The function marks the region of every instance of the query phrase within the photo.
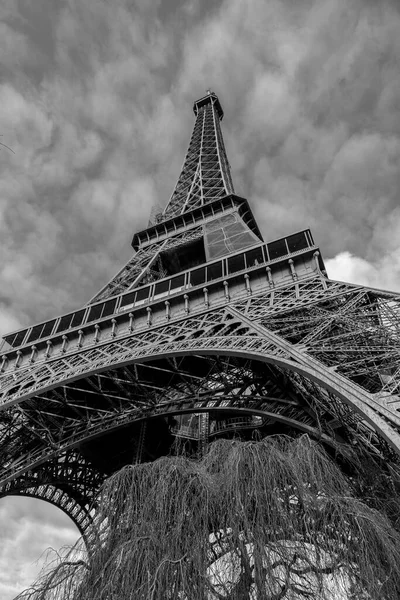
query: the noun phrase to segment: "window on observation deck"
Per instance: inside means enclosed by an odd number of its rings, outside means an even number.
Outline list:
[[[285,242],[285,238],[277,241],[267,244],[268,251],[270,259],[271,260],[273,260],[282,256],[284,256],[288,254],[288,249]]]
[[[59,324],[58,324],[56,332],[61,332],[74,327],[78,327],[82,323],[85,312],[85,309],[81,309],[81,310],[61,317]]]
[[[4,338],[3,338],[6,342],[8,344],[12,347],[17,347],[21,345],[23,341],[28,330],[23,330],[13,334],[4,336]]]
[[[247,268],[250,268],[264,263],[264,258],[261,246],[245,253],[246,260],[246,264]]]
[[[208,266],[207,267],[207,280],[210,281],[217,279],[222,277],[222,261],[220,261],[220,262],[212,264]]]
[[[148,299],[150,290],[150,286],[147,287],[139,288],[138,288],[135,299],[136,304],[145,302]]]
[[[147,287],[138,288],[131,292],[123,295],[121,298],[121,310],[125,307],[131,307],[134,305],[140,305],[144,303],[148,299],[151,288],[151,286],[145,286]]]
[[[186,275],[182,274],[178,276],[171,279],[170,284],[170,290],[171,292],[180,290],[184,286],[185,282],[185,276]]]
[[[27,343],[49,336],[52,332],[54,326],[56,322],[56,318],[50,321],[43,324],[37,325],[33,327],[27,339]]]
[[[133,305],[135,300],[136,290],[134,291],[123,295],[121,299],[121,308],[126,307],[124,306],[129,306]]]
[[[32,327],[32,328],[27,339],[27,343],[31,342],[32,341],[37,340],[40,336],[41,331],[43,327],[43,324],[42,324]]]
[[[231,274],[245,269],[245,265],[244,254],[239,255],[228,258],[228,273]]]
[[[56,322],[56,319],[53,320],[48,322],[44,324],[42,330],[40,334],[40,338],[42,338],[50,336],[53,330],[54,326]]]
[[[156,282],[154,294],[154,299],[155,299],[168,293],[170,281],[168,280],[162,280],[161,282],[157,283]]]
[[[197,269],[195,270],[190,273],[190,282],[191,286],[195,286],[200,285],[205,283],[206,279],[206,271],[205,267],[201,267],[203,268]]]
[[[286,239],[288,246],[290,252],[296,252],[300,250],[304,249],[308,247],[308,244],[305,233],[304,231],[303,231],[287,237]]]

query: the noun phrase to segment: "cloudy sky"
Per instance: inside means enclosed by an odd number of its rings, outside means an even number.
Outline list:
[[[146,226],[152,204],[166,204],[176,181],[193,125],[192,103],[210,87],[218,94],[225,111],[223,129],[236,192],[249,199],[265,238],[272,239],[310,226],[326,260],[330,277],[400,291],[400,5],[398,0],[63,0],[1,0],[0,11],[0,141],[13,150],[0,145],[0,334],[45,319],[83,304],[129,259],[131,234]],[[0,500],[0,598],[7,600],[31,580],[41,548],[71,542],[76,534],[62,515],[43,503],[10,499]]]

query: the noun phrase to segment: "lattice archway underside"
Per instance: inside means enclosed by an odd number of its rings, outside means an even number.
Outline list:
[[[324,327],[313,327],[294,338],[292,322],[301,320],[291,307],[275,318],[273,309],[254,297],[241,304],[188,316],[159,326],[104,340],[94,346],[56,356],[52,360],[35,364],[20,372],[17,380],[12,373],[6,376],[0,401],[0,451],[4,459],[0,494],[27,492],[27,478],[32,480],[31,487],[52,486],[67,494],[89,515],[102,481],[117,469],[136,460],[152,460],[171,451],[176,438],[198,446],[209,438],[239,434],[246,439],[256,431],[262,436],[274,434],[297,435],[305,432],[329,446],[340,444],[358,445],[377,456],[393,459],[400,452],[399,421],[395,395],[391,404],[343,373],[344,361],[357,359],[355,340],[341,324],[341,354],[326,353],[336,338]],[[370,337],[374,326],[379,333],[379,321],[369,318],[366,324],[360,319],[351,321],[351,327],[366,327],[370,336],[368,361],[377,365],[375,380],[379,377],[383,336]],[[338,312],[343,323],[343,310],[361,301],[367,292],[351,290],[332,306],[333,316]],[[332,356],[338,356],[340,372],[332,362]],[[308,320],[320,308],[309,309]],[[64,479],[68,488],[58,483]],[[324,303],[324,312],[331,306]]]
[[[50,484],[41,485],[37,487],[31,487],[25,488],[17,484],[13,490],[3,495],[31,498],[46,502],[57,508],[66,514],[76,526],[80,534],[84,536],[93,524],[93,520],[89,512],[71,496],[65,491]]]
[[[229,429],[258,430],[264,435],[302,431],[316,437],[341,443],[360,443],[377,453],[391,454],[383,431],[379,430],[381,418],[366,405],[362,411],[355,410],[358,400],[344,398],[343,390],[336,384],[334,375],[327,373],[324,380],[310,369],[275,354],[245,351],[245,343],[259,342],[256,337],[240,337],[242,349],[234,349],[237,339],[224,339],[225,352],[201,348],[201,341],[197,341],[198,349],[183,347],[190,341],[183,340],[172,349],[165,347],[162,357],[148,357],[136,362],[128,362],[110,370],[102,370],[61,384],[20,402],[17,410],[12,405],[6,413],[10,421],[9,435],[13,442],[3,447],[10,457],[10,467],[5,469],[3,482],[14,480],[46,463],[51,463],[73,449],[96,470],[101,465],[105,476],[134,459],[140,432],[139,423],[150,419],[144,459],[152,459],[169,451],[172,436],[195,437],[193,422],[167,418],[182,414],[210,414],[208,436],[225,435]],[[374,423],[374,427],[367,423],[366,416]],[[88,475],[82,472],[81,479],[86,479]]]

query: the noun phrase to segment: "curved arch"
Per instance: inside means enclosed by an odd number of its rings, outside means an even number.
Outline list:
[[[310,359],[311,366],[297,362],[278,348],[272,355],[271,341],[253,335],[246,336],[226,338],[188,339],[158,346],[156,351],[154,346],[145,348],[140,348],[127,359],[118,360],[114,359],[111,369],[115,369],[135,363],[139,364],[169,357],[190,356],[194,354],[205,356],[209,355],[230,356],[259,361],[275,365],[285,369],[294,371],[307,378],[333,393],[347,404],[353,410],[369,423],[374,430],[385,439],[396,452],[400,454],[400,437],[395,428],[390,426],[377,412],[377,408],[384,414],[386,409],[378,405],[372,396],[348,380],[314,360]],[[65,384],[85,377],[85,373],[79,372],[63,378],[23,396],[15,402],[21,402],[26,398],[56,388],[60,383]],[[87,429],[77,437],[68,441],[68,445],[63,446],[63,451],[68,447],[72,447],[80,441],[103,434],[105,430],[103,424],[97,434],[93,427],[89,433]],[[60,450],[46,449],[36,456],[31,458],[35,460],[29,464],[35,467],[50,457],[58,454]],[[86,375],[104,371],[110,371],[110,365],[103,365],[86,372]],[[125,414],[121,414],[118,421],[110,425],[112,429],[117,428],[127,422]],[[5,477],[4,482],[15,478],[15,473]],[[21,468],[21,472],[26,472],[28,467],[25,463]],[[210,342],[214,345],[218,342],[217,347],[209,348]],[[147,413],[143,418],[150,418]],[[190,412],[197,412],[196,408]],[[128,420],[133,420],[131,415]],[[139,420],[135,415],[134,420]]]
[[[148,418],[175,416],[186,414],[190,414],[209,413],[209,412],[218,413],[240,414],[250,416],[270,417],[280,423],[289,425],[295,429],[308,434],[328,444],[333,445],[333,439],[316,428],[315,428],[294,419],[264,410],[251,408],[230,406],[226,407],[216,406],[218,407],[196,407],[171,410],[157,413],[157,415],[151,416]],[[143,417],[137,420],[143,420]]]
[[[185,399],[181,401],[172,401],[170,405],[152,406],[145,410],[136,409],[130,412],[125,412],[117,416],[111,417],[107,427],[107,421],[102,420],[98,425],[94,424],[91,428],[64,440],[57,449],[51,449],[39,450],[37,454],[32,453],[28,455],[26,462],[20,462],[18,470],[14,468],[3,472],[3,483],[7,484],[13,481],[14,479],[56,457],[61,453],[72,449],[82,443],[86,443],[125,427],[142,421],[187,414],[212,413],[235,413],[250,416],[266,417],[304,433],[329,445],[335,446],[334,439],[317,428],[295,419],[263,409],[259,409],[252,407],[239,407],[234,405],[224,406],[211,405],[207,407],[200,407],[193,404],[193,400]],[[213,396],[209,396],[212,403]]]
[[[114,356],[113,364],[109,365],[107,360],[99,360],[97,365],[90,364],[86,361],[84,368],[80,369],[71,368],[69,372],[53,377],[51,382],[42,386],[32,385],[30,391],[5,403],[3,407],[18,403],[33,396],[55,388],[61,383],[65,384],[81,378],[86,375],[101,372],[135,363],[144,363],[158,358],[175,357],[197,354],[206,355],[219,355],[234,356],[261,361],[294,371],[308,378],[336,395],[355,411],[363,417],[386,441],[400,455],[400,436],[395,429],[388,424],[387,420],[394,421],[394,417],[392,413],[380,404],[369,394],[342,376],[310,357],[306,359],[312,366],[297,362],[287,354],[275,348],[269,340],[254,336],[241,336],[230,338],[187,339],[157,346],[135,348],[133,352],[127,353],[119,358]],[[126,354],[132,354],[127,358]]]
[[[35,487],[17,488],[2,493],[0,497],[7,497],[14,496],[35,498],[46,502],[56,507],[66,514],[76,526],[80,534],[85,537],[93,525],[93,520],[88,510],[86,509],[64,490],[50,484],[43,484]]]
[[[0,497],[15,496],[24,496],[39,499],[47,502],[60,509],[73,521],[86,543],[94,530],[93,525],[93,520],[90,512],[65,490],[52,484],[37,484],[34,478],[28,478],[24,481],[18,480],[9,481],[0,493]],[[320,440],[329,445],[333,445],[333,440],[319,430],[294,419],[264,410],[259,410],[252,408],[238,407],[232,406],[214,406],[206,408],[198,407],[175,409],[167,409],[158,411],[154,414],[150,414],[145,417],[138,415],[127,424],[143,420],[192,413],[203,413],[211,411],[218,413],[236,413],[268,417],[297,429],[303,433],[307,433],[313,437]],[[50,459],[55,454],[74,446],[76,442],[61,447],[57,452],[48,452],[45,457],[35,463],[27,463],[17,476]],[[103,431],[85,437],[85,441],[102,435]],[[122,426],[118,423],[114,428],[110,426],[107,433]]]

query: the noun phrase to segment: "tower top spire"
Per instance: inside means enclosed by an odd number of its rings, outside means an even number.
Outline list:
[[[224,113],[217,95],[208,89],[206,95],[194,102],[193,109],[196,116],[196,120],[189,146],[181,172],[174,190],[162,216],[164,220],[191,210],[216,199],[224,197],[234,192],[220,125]]]
[[[222,120],[224,113],[220,102],[217,95],[212,90],[208,89],[205,96],[194,102],[193,111],[197,117],[200,108],[208,104],[213,104],[218,114],[220,120]]]

